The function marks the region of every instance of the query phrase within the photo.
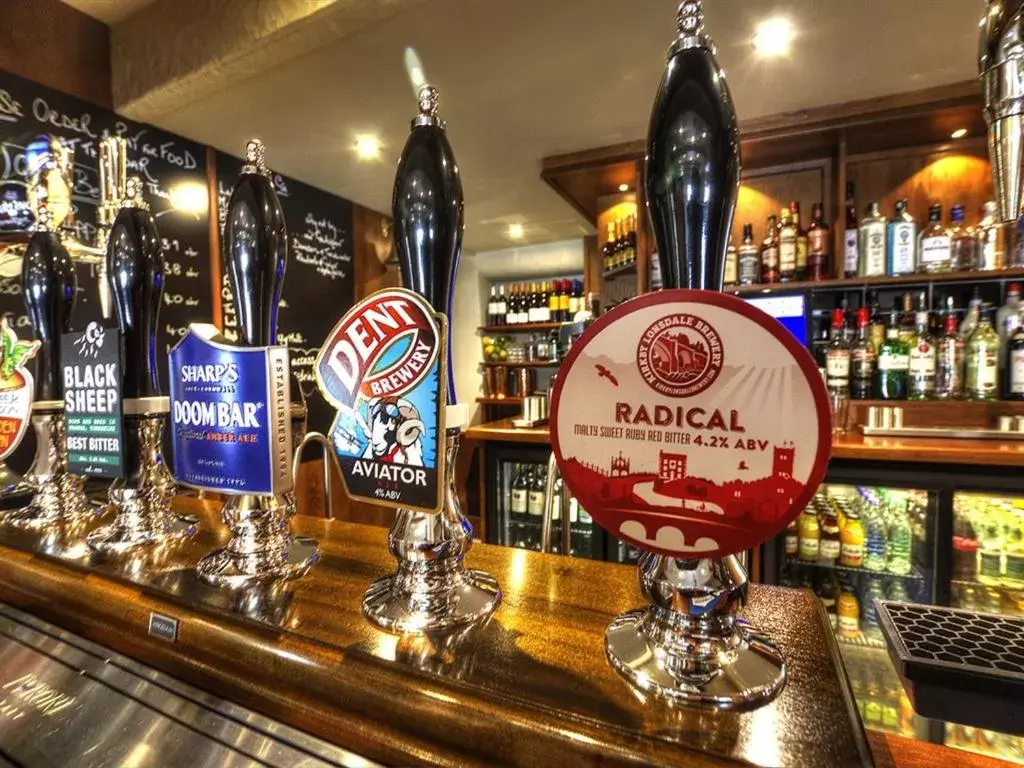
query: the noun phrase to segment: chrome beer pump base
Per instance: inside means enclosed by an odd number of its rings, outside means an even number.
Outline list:
[[[31,421],[35,431],[37,443],[34,461],[24,480],[35,491],[31,501],[27,506],[5,513],[4,522],[20,528],[37,530],[80,520],[96,513],[85,495],[82,480],[67,472],[66,435],[65,416],[58,403],[35,403]]]
[[[200,579],[214,587],[245,588],[264,582],[300,578],[320,559],[320,549],[317,540],[304,537],[293,537],[288,530],[288,520],[294,505],[283,495],[246,495],[230,496],[223,509],[223,519],[230,529],[231,537],[227,545],[204,556],[197,565],[197,572]]]
[[[745,571],[735,555],[715,560],[680,560],[646,552],[640,559],[639,569],[642,592],[652,602],[648,607],[621,614],[608,627],[605,638],[606,655],[614,669],[640,691],[674,703],[727,709],[759,706],[776,697],[786,682],[786,664],[778,648],[735,615],[746,599],[748,581]]]
[[[88,534],[87,543],[92,550],[108,553],[122,553],[141,547],[172,543],[195,534],[197,524],[195,518],[177,517],[171,511],[171,502],[175,494],[175,482],[162,457],[161,442],[165,424],[166,398],[161,398],[162,411],[128,418],[130,430],[134,428],[137,439],[139,465],[135,474],[138,478],[136,482],[115,481],[109,490],[108,499],[114,511],[114,520]]]
[[[462,512],[454,486],[455,459],[458,449],[461,426],[446,429],[446,470],[444,504],[441,512],[431,513],[400,509],[389,532],[389,550],[398,562],[398,572],[376,580],[363,597],[363,614],[375,625],[389,632],[417,634],[445,631],[487,620],[500,604],[501,593],[497,580],[483,571],[466,569],[464,559],[472,544],[472,527]],[[449,406],[449,413],[459,410],[457,406]]]

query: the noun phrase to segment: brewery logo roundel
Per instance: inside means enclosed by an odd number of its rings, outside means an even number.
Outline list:
[[[574,345],[556,380],[550,419],[551,439],[563,480],[583,508],[608,532],[643,549],[678,558],[714,558],[749,550],[779,533],[803,510],[825,475],[831,444],[831,424],[827,390],[809,352],[778,321],[734,296],[705,291],[671,290],[639,297],[619,306],[599,318]]]

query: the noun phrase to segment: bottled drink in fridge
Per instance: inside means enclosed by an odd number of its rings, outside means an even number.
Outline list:
[[[543,515],[546,498],[546,470],[540,465],[536,465],[532,474],[532,481],[528,493],[527,513],[531,523],[527,545],[531,549],[540,550],[540,530],[539,525]]]
[[[841,553],[841,543],[839,519],[834,506],[827,501],[823,507],[819,525],[820,536],[819,545],[819,555],[818,562],[823,565],[834,566],[837,562]]]
[[[812,505],[808,505],[800,516],[799,527],[799,558],[805,562],[817,562],[819,558],[821,533],[816,512]]]
[[[888,507],[890,517],[888,529],[889,541],[887,556],[886,568],[889,572],[900,575],[908,575],[911,571],[911,555],[913,544],[911,526],[906,510],[905,503],[891,501]]]
[[[841,582],[839,595],[837,599],[837,628],[840,635],[847,638],[856,638],[860,632],[860,609],[859,602],[850,580]]]
[[[864,583],[860,603],[861,631],[867,638],[876,640],[881,638],[881,632],[879,628],[875,603],[875,599],[886,599],[881,580],[876,577],[870,577]]]
[[[887,540],[886,523],[877,502],[867,501],[862,507],[864,511],[865,545],[864,568],[875,571],[885,571],[887,556]]]
[[[857,504],[851,504],[847,509],[846,520],[841,532],[841,542],[840,565],[853,568],[860,568],[864,565],[865,543],[865,530],[859,514]]]
[[[799,554],[799,526],[797,520],[793,520],[787,527],[785,531],[785,550],[787,557],[797,558]]]

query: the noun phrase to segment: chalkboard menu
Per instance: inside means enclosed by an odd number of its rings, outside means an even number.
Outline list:
[[[205,147],[148,125],[130,121],[111,112],[5,72],[0,72],[0,231],[23,230],[32,225],[32,214],[27,201],[26,148],[35,137],[45,133],[58,136],[74,145],[75,172],[72,199],[77,239],[85,245],[96,245],[96,214],[100,199],[98,169],[98,140],[108,135],[120,135],[127,141],[129,174],[140,176],[163,242],[166,258],[164,303],[160,311],[158,358],[162,387],[167,391],[167,360],[165,352],[183,335],[190,322],[210,320],[213,311],[209,246],[209,213],[182,213],[171,204],[171,191],[183,184],[207,187]],[[0,256],[0,313],[11,313],[19,337],[31,339],[32,333],[21,293],[20,260]],[[84,329],[89,322],[102,320],[95,269],[81,264],[77,268],[79,291],[73,322],[75,331]]]
[[[273,181],[285,214],[290,246],[279,316],[279,343],[288,344],[292,367],[306,395],[309,411],[309,429],[328,433],[335,410],[324,401],[314,381],[313,365],[321,344],[325,341],[337,321],[354,304],[354,281],[352,251],[352,206],[350,202],[306,184],[275,174]],[[218,152],[216,157],[218,213],[221,234],[230,196],[244,162],[238,158]],[[222,329],[227,338],[237,338],[237,319],[226,270],[222,268]],[[268,164],[273,165],[273,146],[267,146]]]

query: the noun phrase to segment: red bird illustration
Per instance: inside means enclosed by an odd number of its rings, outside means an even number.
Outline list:
[[[606,368],[602,365],[596,363],[595,366],[598,372],[598,376],[608,379],[614,386],[618,387],[619,383],[614,375]]]

